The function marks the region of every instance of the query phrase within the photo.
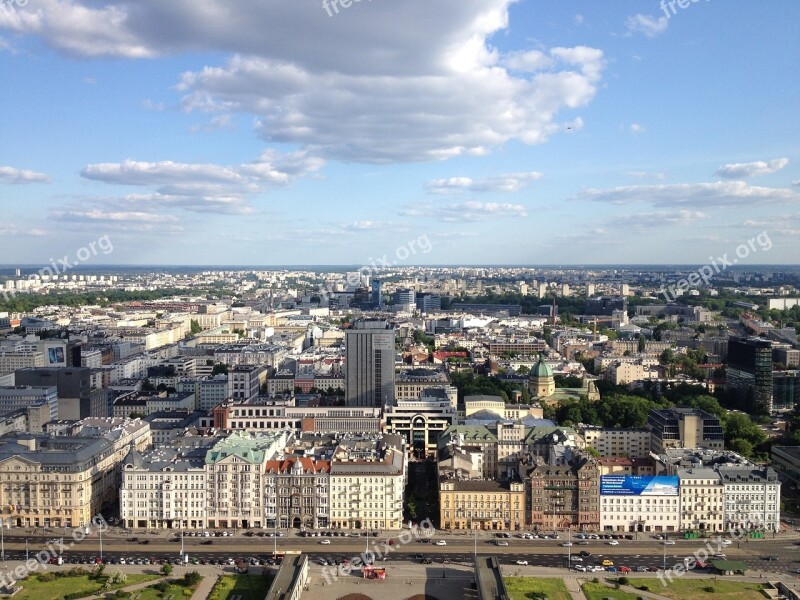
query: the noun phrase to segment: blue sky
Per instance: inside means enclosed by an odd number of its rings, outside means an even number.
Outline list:
[[[0,226],[0,263],[37,264],[69,253],[107,234],[115,251],[90,259],[100,264],[361,264],[427,235],[432,251],[408,257],[408,264],[703,263],[766,231],[772,248],[748,256],[749,263],[795,264],[800,253],[800,34],[800,3],[707,0],[660,5],[655,1],[372,0],[324,8],[321,0],[142,0],[127,2],[76,0],[5,0],[0,6],[0,199],[7,215]]]

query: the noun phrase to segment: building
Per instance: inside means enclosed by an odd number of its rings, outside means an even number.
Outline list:
[[[651,434],[651,451],[657,454],[663,454],[666,448],[697,448],[722,449],[724,444],[724,433],[719,418],[705,411],[699,409],[679,407],[664,409],[652,409],[648,417],[647,426]]]
[[[485,417],[496,417],[497,420],[511,420],[516,421],[528,417],[539,419],[543,419],[543,410],[541,406],[533,405],[507,404],[501,396],[481,395],[464,396],[464,404],[465,406],[464,415],[466,419],[481,419]]]
[[[152,452],[143,453],[133,449],[126,457],[122,466],[122,484],[119,498],[121,519],[127,528],[152,529],[203,529],[207,528],[206,507],[208,485],[205,460],[208,448],[218,440],[214,438],[191,438],[172,444],[158,444]]]
[[[794,482],[795,484],[800,483],[800,446],[780,446],[774,445],[771,449],[772,464],[785,478]]]
[[[718,470],[724,487],[724,529],[729,531],[753,529],[771,531],[778,531],[780,527],[780,501],[781,483],[775,470],[769,467],[745,466],[720,466]]]
[[[726,388],[747,412],[770,413],[773,409],[772,387],[773,383],[772,372],[772,343],[765,339],[754,337],[739,337],[731,336],[728,345],[728,360]]]
[[[418,398],[429,389],[436,388],[444,389],[453,406],[457,406],[457,397],[458,391],[456,387],[451,385],[450,379],[446,371],[422,368],[399,371],[396,376],[394,393],[397,400],[413,400]]]
[[[354,437],[342,439],[334,451],[331,461],[330,482],[330,518],[332,527],[348,530],[400,530],[403,525],[403,502],[407,471],[406,450],[403,438],[395,435],[385,435],[381,438],[371,437]]]
[[[236,432],[218,442],[207,452],[205,460],[207,475],[207,520],[209,528],[263,528],[265,523],[264,486],[264,475],[267,462],[286,446],[288,438],[287,432],[263,432],[255,433]]]
[[[627,532],[653,532],[662,533],[679,531],[681,526],[679,483],[679,476],[654,476],[606,475],[600,477],[600,526],[602,531]]]
[[[499,443],[496,435],[484,425],[452,425],[439,438],[438,446],[440,454],[447,448],[449,457],[457,452],[471,457],[471,462],[479,466],[480,477],[486,479],[496,479],[499,470],[498,455]]]
[[[645,458],[649,456],[651,449],[651,434],[649,429],[611,429],[586,425],[581,425],[578,429],[579,434],[583,437],[586,446],[596,449],[601,457],[608,458],[624,457],[629,458]]]
[[[680,530],[689,531],[722,532],[724,527],[724,488],[720,474],[714,469],[706,467],[677,469],[677,475],[679,479],[680,499]]]
[[[383,430],[387,433],[400,435],[405,439],[409,449],[415,452],[418,456],[423,457],[429,454],[435,454],[438,444],[439,437],[456,421],[456,410],[443,389],[428,389],[418,400],[397,400],[395,405],[385,407],[384,412],[385,425]]]
[[[545,351],[548,347],[547,342],[542,339],[533,337],[527,339],[500,341],[489,341],[488,346],[490,354],[501,356],[505,354],[509,354],[527,356],[535,355]]]
[[[88,368],[45,367],[20,369],[15,372],[16,385],[38,387],[56,387],[58,398],[58,419],[75,420],[91,417],[106,417],[109,413],[109,404],[107,391],[103,389],[92,389],[92,370]]]
[[[571,528],[575,531],[597,531],[600,527],[599,483],[600,477],[597,463],[589,457],[578,455],[570,464],[560,465],[538,465],[529,470],[524,478],[528,489],[527,503],[528,523],[536,530],[565,530]]]
[[[618,310],[627,312],[628,308],[628,301],[627,297],[621,296],[602,296],[587,298],[584,312],[586,315],[599,316],[611,316],[613,312]]]
[[[49,387],[34,387],[16,386],[14,387],[0,387],[0,414],[4,414],[10,412],[29,407],[35,407],[46,405],[49,407],[49,420],[54,420],[58,418],[58,403],[57,388],[53,386]]]
[[[268,461],[265,468],[264,487],[265,528],[325,529],[329,527],[330,506],[329,501],[330,471],[330,461],[316,460],[312,457],[288,457],[284,459]]]
[[[772,375],[772,392],[773,396],[772,403],[772,410],[777,411],[792,411],[800,398],[800,379],[798,379],[799,370],[791,371],[774,371]]]
[[[412,289],[398,289],[394,295],[394,304],[399,310],[412,311],[416,306],[416,292]]]
[[[0,438],[0,518],[16,527],[74,527],[88,524],[104,508],[108,508],[117,501],[121,481],[120,466],[131,447],[146,451],[151,445],[149,425],[140,420],[100,419],[86,419],[75,424],[62,435],[32,434],[10,434]]]
[[[245,403],[228,401],[216,407],[212,412],[212,420],[201,419],[201,424],[221,430],[245,430],[249,431],[282,430],[354,433],[377,433],[381,431],[381,409],[372,407],[341,407],[295,406],[295,399],[289,400],[258,399]]]
[[[394,404],[395,394],[395,333],[386,320],[361,319],[354,322],[352,328],[346,331],[345,398],[347,406],[380,408]]]
[[[19,369],[45,367],[45,357],[42,352],[34,351],[0,351],[0,375],[8,373],[13,373]]]
[[[190,430],[194,433],[198,424],[201,413],[198,411],[193,412],[187,411],[161,411],[157,412],[152,412],[142,419],[150,425],[153,444],[159,446],[170,444],[177,438],[186,435]]]
[[[227,378],[227,396],[236,400],[249,400],[255,398],[259,393],[261,383],[266,382],[266,368],[259,366],[238,366],[233,369],[229,370]]]
[[[531,370],[529,378],[529,390],[532,396],[539,398],[545,398],[553,395],[556,389],[554,377],[552,369],[544,360],[541,355],[538,361]]]
[[[424,293],[420,293],[416,295],[416,308],[422,313],[427,313],[441,310],[441,298],[439,294],[426,292]]]
[[[522,529],[525,524],[525,493],[523,483],[519,481],[503,482],[488,480],[466,480],[444,479],[439,482],[440,528],[447,530],[464,530],[475,529],[497,531],[513,531]]]

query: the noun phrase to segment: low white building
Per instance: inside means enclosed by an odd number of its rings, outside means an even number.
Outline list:
[[[707,467],[693,468],[677,468],[680,485],[681,531],[706,531],[719,532],[723,531],[724,521],[724,488],[720,474],[716,470]]]
[[[680,530],[680,508],[679,481],[677,476],[654,476],[606,475],[601,477],[600,494],[600,527],[602,531],[627,532],[676,532]]]
[[[746,529],[760,529],[768,531],[777,531],[780,526],[780,498],[781,484],[776,471],[771,468],[765,468],[751,465],[746,466],[719,467],[718,471],[721,477],[724,488],[724,525],[726,530]]]

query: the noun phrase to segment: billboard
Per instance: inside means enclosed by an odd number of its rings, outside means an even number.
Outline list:
[[[601,495],[648,496],[678,496],[679,476],[643,476],[621,475],[608,475],[601,477],[600,491]]]

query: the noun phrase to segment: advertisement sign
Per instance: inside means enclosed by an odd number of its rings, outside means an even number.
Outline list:
[[[642,476],[620,475],[601,476],[600,495],[651,496],[678,496],[679,480],[678,476]]]

